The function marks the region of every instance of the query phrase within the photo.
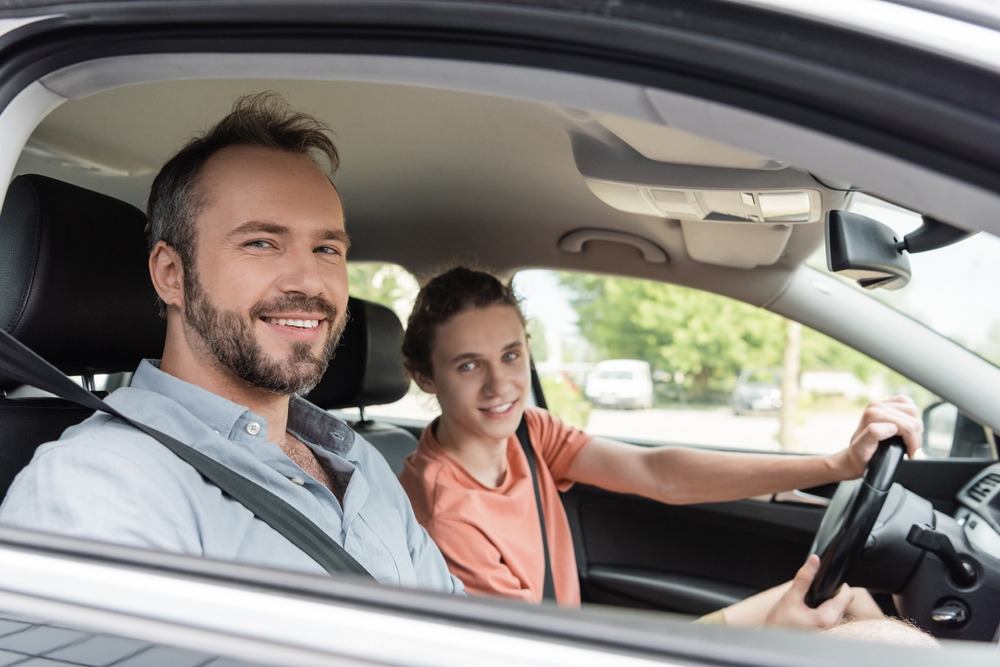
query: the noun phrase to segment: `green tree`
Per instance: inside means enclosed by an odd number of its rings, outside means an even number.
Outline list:
[[[861,353],[823,334],[808,328],[803,328],[802,345],[802,361],[801,365],[803,370],[838,370],[851,372],[863,381],[869,380],[873,375],[887,370],[884,366]]]
[[[675,285],[635,279],[571,273],[560,273],[560,284],[569,292],[571,304],[579,316],[578,327],[600,358],[630,358],[646,360],[655,368],[672,374],[679,371],[685,374],[684,384],[695,398],[706,396],[711,391],[730,391],[733,382],[743,368],[776,368],[782,365],[786,336],[785,320],[776,314],[729,298]],[[801,370],[827,369],[848,370],[865,379],[882,368],[877,362],[817,332],[804,328],[801,343]]]
[[[672,373],[679,371],[685,375],[685,383],[695,396],[703,395],[712,389],[729,389],[729,380],[737,375],[743,367],[771,367],[780,365],[783,346],[782,318],[766,311],[729,299],[674,285],[624,278],[562,273],[559,282],[570,291],[570,300],[579,317],[578,325],[582,334],[602,358],[632,358],[647,360],[654,368]]]
[[[395,264],[373,263],[348,263],[349,292],[351,296],[385,305],[393,310],[405,326],[418,291],[419,286],[415,278],[403,268]]]

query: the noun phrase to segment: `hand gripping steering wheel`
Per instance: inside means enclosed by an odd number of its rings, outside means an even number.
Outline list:
[[[808,606],[814,608],[836,595],[847,570],[864,549],[868,537],[882,508],[895,477],[905,449],[901,436],[894,436],[880,442],[867,467],[863,478],[841,483],[833,497],[816,535],[810,552],[819,555],[821,563],[805,599]]]

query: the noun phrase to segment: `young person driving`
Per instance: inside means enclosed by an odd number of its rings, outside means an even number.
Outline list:
[[[513,290],[489,274],[458,267],[435,278],[421,289],[410,317],[402,348],[406,366],[417,385],[437,397],[442,414],[424,430],[417,451],[408,458],[400,480],[419,520],[442,551],[453,574],[462,580],[468,592],[541,602],[546,564],[530,466],[515,434],[523,417],[534,455],[556,601],[567,606],[580,605],[579,582],[568,521],[557,492],[580,482],[673,504],[727,501],[860,477],[880,440],[900,434],[911,456],[920,445],[922,424],[915,404],[904,396],[868,405],[849,446],[835,455],[808,457],[717,452],[676,447],[645,448],[587,435],[541,409],[527,406],[530,392],[530,366],[525,321]],[[793,581],[732,606],[711,619],[733,625],[781,624],[823,628],[837,621],[855,597],[857,615],[882,616],[869,596],[847,589],[814,611],[802,601],[820,561],[812,556]]]

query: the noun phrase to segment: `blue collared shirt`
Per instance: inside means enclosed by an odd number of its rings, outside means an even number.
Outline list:
[[[382,455],[340,420],[300,398],[290,400],[287,431],[306,444],[329,469],[349,478],[341,507],[331,491],[290,460],[276,443],[268,441],[267,421],[246,408],[161,371],[152,361],[141,362],[129,387],[116,390],[106,401],[129,418],[164,432],[230,468],[290,503],[337,541],[381,583],[449,592],[462,592],[462,583],[450,574],[440,551],[417,521],[407,497]],[[326,573],[316,562],[152,438],[101,412],[66,430],[60,440],[40,446],[30,464],[18,474],[0,508],[0,523],[77,537],[200,556],[317,573]]]

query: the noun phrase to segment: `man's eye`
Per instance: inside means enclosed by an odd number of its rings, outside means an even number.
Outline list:
[[[314,252],[322,254],[337,255],[342,255],[343,253],[339,248],[331,246],[323,246],[316,248]]]
[[[517,352],[511,351],[502,356],[504,361],[512,361],[517,360],[521,355]]]
[[[259,240],[253,240],[246,243],[245,246],[249,247],[264,248],[275,247],[270,241],[257,239]]]
[[[473,362],[467,362],[462,364],[457,368],[461,372],[468,371],[472,370],[475,366]]]

